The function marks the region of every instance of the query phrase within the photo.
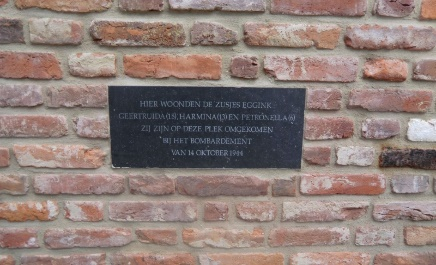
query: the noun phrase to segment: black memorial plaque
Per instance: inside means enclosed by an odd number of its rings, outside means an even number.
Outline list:
[[[112,161],[113,167],[145,168],[300,168],[301,162],[305,99],[305,89],[244,88],[202,87],[142,87],[110,86],[109,91],[110,125]]]

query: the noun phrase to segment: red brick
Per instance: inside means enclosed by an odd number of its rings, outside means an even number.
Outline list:
[[[231,58],[230,67],[230,76],[235,77],[247,79],[254,79],[258,78],[259,72],[259,65],[258,58],[255,56],[242,55],[238,56],[234,56]]]
[[[60,256],[40,255],[36,255],[22,256],[20,265],[77,265],[81,264],[86,265],[84,264],[91,265],[106,265],[106,254],[102,253],[103,254],[79,254],[67,256]]]
[[[125,264],[133,265],[196,265],[196,259],[192,254],[186,253],[157,254],[153,253],[130,253],[126,254],[122,253],[115,253],[112,258],[111,265],[127,265]]]
[[[134,12],[155,11],[162,11],[164,6],[163,0],[151,0],[147,1],[139,0],[119,0],[119,9],[123,11]]]
[[[352,252],[319,252],[317,253],[303,253],[291,254],[290,259],[290,265],[306,265],[310,264],[313,265],[317,264],[330,265],[370,265],[371,259],[371,255],[366,253]]]
[[[79,53],[75,54],[71,54],[68,59],[69,70],[70,74],[74,76],[91,78],[98,77],[115,77],[117,72],[116,67],[116,59],[115,54],[101,53]]]
[[[430,185],[430,180],[429,176],[413,174],[414,175],[396,175],[392,176],[391,183],[393,193],[404,194],[410,194],[423,193],[427,191]]]
[[[226,11],[235,11],[244,12],[242,11],[251,12],[265,12],[265,0],[241,0],[237,1],[229,0],[207,1],[199,0],[169,0],[169,4],[171,9],[180,10],[194,10],[211,11],[215,10]]]
[[[356,233],[355,244],[358,246],[372,246],[381,245],[392,246],[395,242],[395,233],[396,235],[395,229],[391,228],[369,227],[356,227]]]
[[[8,0],[0,0],[0,7],[7,4],[8,2]]]
[[[369,111],[388,112],[407,112],[418,113],[427,112],[431,107],[433,100],[433,95],[431,91],[420,90],[388,89],[355,89],[350,92],[348,107],[351,108],[363,108]]]
[[[236,214],[238,218],[245,221],[256,222],[267,222],[275,220],[277,213],[277,208],[275,204],[271,202],[241,202],[236,204]]]
[[[103,165],[106,154],[101,149],[92,149],[86,146],[78,145],[14,145],[13,149],[18,162],[20,166],[25,167],[65,168],[98,168]]]
[[[386,180],[383,175],[373,174],[362,174],[324,175],[318,174],[320,175],[305,175],[301,177],[300,190],[301,193],[307,195],[332,195],[336,194],[351,195],[376,195],[383,194],[386,188]]]
[[[293,176],[294,177],[290,177],[290,179],[274,179],[271,186],[272,186],[272,196],[276,197],[281,196],[286,196],[295,197],[297,192],[297,177]]]
[[[23,26],[22,20],[18,19],[17,19],[0,18],[0,44],[19,43],[25,43],[24,39],[24,35]],[[1,0],[0,2],[0,7],[1,5]]]
[[[15,249],[16,248],[39,248],[38,240],[37,229],[29,228],[11,228],[0,228],[0,247],[3,248]]]
[[[436,227],[423,227],[413,226],[409,226],[404,228],[404,236],[406,245],[413,246],[415,246],[436,245]]]
[[[22,195],[26,194],[28,190],[28,186],[29,186],[27,177],[22,175],[8,174],[1,174],[0,177],[0,194]]]
[[[229,211],[228,204],[224,202],[205,202],[204,207],[204,221],[227,221],[229,216]]]
[[[61,107],[80,107],[99,108],[103,108],[107,106],[108,98],[108,87],[105,85],[65,85],[59,88],[53,87],[49,87],[47,90],[47,101],[46,103],[48,107],[58,108]]]
[[[247,45],[254,46],[280,47],[301,48],[308,48],[314,46],[319,49],[333,49],[337,47],[341,30],[341,29],[338,25],[330,24],[318,24],[314,25],[304,24],[276,23],[263,23],[249,22],[244,24],[244,40]]]
[[[91,222],[102,221],[104,217],[104,212],[103,206],[104,206],[103,202],[99,201],[64,201],[65,218],[66,218],[72,221],[81,222]]]
[[[344,117],[318,117],[306,117],[305,121],[304,138],[308,140],[321,140],[338,139],[349,138],[353,136],[354,130],[354,122],[350,118]]]
[[[74,1],[66,0],[52,0],[48,1],[32,0],[15,0],[15,6],[21,9],[25,9],[35,7],[52,10],[54,11],[69,12],[85,13],[90,12],[98,12],[105,11],[111,7],[113,0],[92,0],[94,1],[86,0],[78,0]]]
[[[268,254],[264,253],[236,253],[232,254],[228,253],[220,253],[216,254],[200,254],[199,259],[200,265],[209,265],[213,264],[226,265],[240,265],[244,264],[257,265],[284,265],[284,258],[283,254],[279,253],[272,253]]]
[[[436,19],[436,1],[434,0],[422,0],[421,9],[421,19],[429,20],[433,20]]]
[[[364,49],[373,50],[386,49],[390,50],[395,49],[418,50],[420,51],[433,49],[436,44],[436,30],[431,27],[418,27],[410,26],[406,27],[402,26],[390,26],[392,27],[377,25],[359,25],[355,26],[348,26],[344,37],[345,43],[348,46],[355,49]],[[389,39],[385,37],[389,35]]]
[[[41,86],[37,85],[0,85],[0,107],[31,107],[43,104],[43,99]]]
[[[436,203],[432,201],[424,202],[426,201],[404,201],[400,202],[396,202],[380,203],[375,203],[373,211],[373,216],[374,220],[383,222],[388,221],[399,219],[403,220],[424,221],[432,221],[436,220]]]
[[[45,244],[48,249],[62,249],[80,247],[88,248],[91,247],[117,247],[124,246],[133,241],[133,236],[130,229],[122,228],[99,228],[91,229],[79,228],[75,229],[69,228],[71,229],[48,229],[44,234],[44,240]]]
[[[282,221],[307,222],[330,222],[335,221],[356,220],[364,216],[367,212],[369,206],[369,202],[358,201],[354,202],[348,201],[335,202],[323,201],[297,201],[293,202],[283,202]]]
[[[327,57],[323,56],[313,57],[303,57],[274,55],[267,55],[264,59],[264,71],[276,80],[285,81],[296,81],[329,82],[339,82],[343,83],[348,82],[353,82],[357,79],[358,63],[358,59],[354,57]]]
[[[400,124],[399,120],[393,119],[372,118],[374,119],[367,119],[362,122],[362,137],[368,139],[386,139],[391,138],[400,134],[401,130]]]
[[[160,54],[156,55],[137,54],[133,55],[124,55],[124,68],[125,74],[131,77],[140,78],[152,77],[153,78],[164,78],[173,77],[183,79],[196,79],[217,80],[221,78],[221,62],[222,60],[220,55],[178,55]]]
[[[225,27],[221,24],[217,23],[205,22],[195,22],[191,30],[191,43],[195,45],[202,45],[206,46],[213,45],[237,45],[238,39],[237,32]]]
[[[414,80],[435,81],[436,81],[436,59],[424,59],[414,63],[414,67],[413,78]]]
[[[6,220],[10,222],[15,222],[36,221],[34,220],[43,221],[52,221],[56,219],[59,213],[59,208],[56,201],[49,201],[37,202],[33,201],[25,202],[0,202],[0,220]]]
[[[140,202],[128,201],[109,202],[109,219],[115,221],[132,221],[155,222],[193,222],[197,220],[197,207],[194,202],[184,201],[142,201]]]
[[[325,166],[330,164],[331,156],[331,148],[329,147],[304,147],[303,152],[303,158],[308,164],[312,165],[316,165]]]
[[[68,125],[65,116],[55,115],[0,115],[0,137],[39,137],[43,138],[50,137],[60,137],[64,136],[68,134]]]
[[[99,116],[94,118],[82,116],[73,119],[74,126],[74,130],[75,130],[78,136],[86,138],[100,138],[105,139],[109,138],[109,120],[107,116]]]
[[[366,12],[367,8],[367,2],[363,0],[331,0],[327,2],[324,1],[310,0],[301,1],[297,0],[272,0],[271,5],[271,14],[309,15],[320,15],[343,16],[364,16]]]
[[[10,164],[10,156],[9,149],[7,148],[0,147],[0,168],[3,167],[8,167]]]
[[[415,0],[399,0],[395,1],[387,0],[377,0],[374,5],[374,13],[375,13],[381,16],[394,17],[405,17],[411,14],[415,8]]]
[[[46,194],[53,195],[62,194],[85,195],[96,194],[94,195],[109,194],[119,194],[124,192],[124,177],[120,175],[88,174],[52,174],[50,175],[38,175],[34,177],[34,192],[37,194]]]
[[[217,196],[221,195],[226,196],[255,196],[266,195],[268,191],[269,182],[265,180],[262,180],[256,177],[230,176],[178,176],[176,182],[176,187],[178,192],[183,195],[200,196],[200,197],[207,196]]]
[[[306,95],[307,93],[306,107],[307,109],[316,110],[339,110],[341,107],[342,93],[340,89],[324,88],[320,88],[316,89],[308,89]]]
[[[30,19],[29,24],[30,42],[34,44],[40,44],[63,45],[79,45],[82,43],[83,35],[83,23],[80,21],[69,20],[48,18],[40,18],[36,19]]]
[[[192,247],[199,248],[207,247],[222,248],[242,248],[259,247],[263,245],[264,239],[264,232],[262,229],[258,228],[253,229],[253,231],[246,230],[215,228],[196,229],[194,228],[184,228],[182,234],[183,242],[188,245]]]
[[[400,82],[406,81],[408,74],[408,64],[404,60],[396,59],[390,59],[379,58],[375,59],[370,59],[365,62],[364,71],[364,77],[366,78],[385,81]]]
[[[129,181],[130,193],[134,194],[157,195],[167,195],[175,193],[175,181],[172,179],[164,175],[155,177],[154,176],[138,175],[129,175]]]
[[[173,245],[177,245],[177,233],[176,229],[137,229],[135,232],[138,238],[138,239],[141,243],[154,244],[168,246]]]
[[[2,51],[0,54],[0,78],[12,78],[49,79],[61,79],[63,74],[59,62],[54,53],[34,53],[16,52]]]
[[[436,264],[436,252],[398,252],[396,253],[385,253],[377,254],[374,259],[374,265],[428,265],[432,265]]]
[[[15,260],[12,255],[0,255],[0,264],[5,265],[16,265]],[[2,5],[0,0],[0,6]]]
[[[268,240],[271,247],[301,246],[312,246],[335,245],[341,245],[345,244],[349,241],[350,237],[350,232],[348,228],[342,227],[326,228],[321,227],[317,228],[276,228],[272,229]]]

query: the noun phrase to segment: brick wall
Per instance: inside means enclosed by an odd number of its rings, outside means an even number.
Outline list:
[[[436,118],[435,114],[436,78],[436,0],[301,0],[167,0],[51,0],[0,0],[0,264],[126,264],[317,265],[321,264],[436,265]],[[107,85],[220,86],[307,88],[302,170],[265,170],[111,169],[107,95]]]

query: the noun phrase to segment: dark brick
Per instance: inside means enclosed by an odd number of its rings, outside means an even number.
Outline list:
[[[235,56],[231,58],[230,69],[230,75],[234,77],[236,77],[248,79],[254,79],[258,78],[259,69],[259,65],[258,58],[254,56],[242,55],[238,56]]]
[[[154,11],[162,11],[164,6],[163,0],[119,0],[119,9],[123,11],[135,12]]]
[[[24,38],[23,25],[22,21],[18,19],[14,19],[0,18],[0,44],[15,43],[25,43]]]
[[[237,44],[237,35],[236,31],[227,28],[222,25],[217,23],[201,22],[195,22],[191,30],[191,43],[195,45],[202,45],[206,46],[213,45],[233,45]]]
[[[436,149],[404,149],[384,148],[380,156],[379,161],[379,167],[407,167],[423,169],[436,170]]]
[[[289,179],[274,179],[274,180],[272,184],[272,194],[274,197],[281,196],[289,196],[294,197],[296,196],[297,182],[297,177],[294,176]]]

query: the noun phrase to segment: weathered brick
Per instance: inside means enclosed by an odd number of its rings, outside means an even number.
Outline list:
[[[240,248],[259,247],[263,245],[264,239],[264,231],[259,228],[252,229],[254,231],[233,229],[213,228],[198,229],[194,228],[184,228],[182,234],[183,242],[188,245],[192,247],[199,248],[207,247],[222,248]]]
[[[163,78],[174,77],[182,79],[198,79],[217,80],[221,78],[221,63],[222,59],[220,55],[173,55],[165,54],[155,55],[138,54],[134,55],[124,55],[124,68],[125,74],[131,77],[140,78],[152,77],[155,78]]]
[[[108,98],[108,87],[105,85],[65,85],[61,87],[49,87],[47,90],[47,99],[46,103],[48,107],[58,108],[61,107],[80,107],[99,108],[103,108],[107,106]]]
[[[157,47],[159,46],[174,47],[184,46],[186,42],[186,35],[182,25],[181,24],[158,22],[133,22],[117,21],[95,20],[91,23],[90,29],[90,33],[95,42],[100,45],[115,46],[146,46]]]
[[[436,245],[436,227],[426,227],[410,226],[404,228],[404,236],[406,245],[413,246],[415,246]]]
[[[385,81],[402,82],[407,80],[408,72],[408,65],[406,61],[398,59],[375,58],[377,59],[369,59],[365,62],[364,69],[364,77],[366,78]]]
[[[374,265],[413,265],[417,264],[422,265],[432,265],[436,263],[436,252],[399,252],[397,253],[382,253],[375,255],[374,261]]]
[[[414,80],[435,81],[436,81],[436,59],[423,59],[425,60],[421,60],[414,63],[413,78]]]
[[[300,193],[307,195],[332,195],[336,194],[353,195],[376,195],[383,194],[386,188],[386,180],[383,175],[375,174],[359,174],[327,175],[320,175],[305,175],[301,177],[300,188]]]
[[[436,220],[436,203],[432,201],[424,202],[426,201],[405,201],[403,202],[399,202],[377,203],[374,205],[373,216],[374,220],[383,222],[388,221],[399,219],[403,220],[424,221],[432,221]]]
[[[91,247],[117,247],[124,246],[133,241],[133,236],[130,229],[124,228],[96,228],[92,229],[80,228],[75,229],[71,228],[67,229],[47,229],[44,235],[44,240],[45,244],[48,249],[62,249],[80,247],[88,248]]]
[[[237,45],[238,39],[237,32],[225,27],[221,24],[217,23],[205,22],[195,22],[191,30],[191,43],[195,45],[202,45],[206,46],[213,45]]]
[[[307,98],[306,103],[306,108],[313,110],[339,110],[341,107],[342,93],[340,89],[330,88],[319,88],[315,89],[308,89],[306,93]]]
[[[401,149],[387,148],[383,148],[382,152],[379,158],[379,167],[407,167],[423,169],[436,169],[436,149]]]
[[[0,18],[0,44],[17,43],[25,43],[24,39],[24,35],[23,26],[22,20],[18,19],[17,19]]]
[[[32,0],[15,0],[15,4],[17,8],[23,9],[32,8],[34,7],[56,11],[65,12],[76,12],[81,13],[94,12],[98,12],[105,11],[111,7],[113,0],[78,0],[74,1],[66,0],[52,0],[48,1]]]
[[[115,253],[112,257],[111,261],[111,265],[124,265],[128,264],[133,265],[196,265],[196,258],[192,254],[186,253],[157,254],[155,253]]]
[[[114,54],[102,53],[78,53],[76,54],[71,54],[68,59],[69,70],[70,74],[74,76],[91,78],[96,77],[112,77],[116,76],[116,58]]]
[[[395,193],[406,194],[411,193],[415,194],[416,193],[422,193],[427,191],[430,185],[430,180],[429,176],[423,175],[396,175],[394,176],[393,176],[391,181],[392,191]]]
[[[353,82],[357,79],[358,65],[358,59],[354,57],[327,57],[323,56],[313,57],[303,57],[274,55],[267,55],[264,59],[264,71],[276,80],[285,81],[300,81],[333,82],[339,82],[343,83],[348,82]]]
[[[78,222],[91,222],[102,221],[104,217],[104,203],[100,201],[64,201],[65,218],[70,220]]]
[[[303,253],[291,254],[290,259],[290,265],[309,265],[307,264],[313,265],[317,264],[330,265],[370,265],[371,259],[371,255],[366,253],[350,252],[319,252],[317,253]]]
[[[371,50],[388,49],[390,50],[395,49],[418,50],[430,50],[434,48],[436,44],[436,31],[433,27],[395,26],[365,25],[348,26],[344,37],[345,43],[348,46],[355,49],[366,49]],[[385,37],[389,35],[389,39]]]
[[[281,196],[286,196],[295,197],[297,192],[297,177],[293,176],[294,177],[290,177],[290,179],[274,179],[271,186],[272,186],[272,196],[276,197]]]
[[[271,202],[241,202],[236,204],[236,214],[238,218],[245,221],[256,222],[267,222],[275,220],[277,213],[277,208],[275,204]]]
[[[230,176],[178,176],[176,182],[176,188],[179,193],[183,195],[200,196],[217,196],[221,195],[228,196],[255,196],[266,195],[268,191],[269,182],[265,180],[262,180],[256,177]]]
[[[200,254],[199,259],[200,265],[211,265],[215,264],[226,265],[239,265],[243,264],[258,265],[284,265],[284,258],[283,254],[279,253],[273,253],[269,254],[261,253],[236,253],[232,254],[228,253],[220,253],[216,254]]]
[[[22,195],[26,194],[28,190],[29,186],[28,179],[27,177],[22,175],[8,174],[1,174],[0,177],[0,194]]]
[[[56,265],[67,265],[65,264],[74,265],[80,265],[78,264],[87,265],[106,265],[106,254],[102,253],[103,254],[78,254],[67,256],[60,256],[40,255],[36,255],[22,256],[20,265],[47,265],[51,264]]]
[[[52,221],[56,219],[59,213],[59,208],[56,201],[49,201],[37,202],[33,201],[25,202],[0,202],[0,220],[6,220],[10,222],[15,222],[36,221],[34,220],[43,221]]]
[[[427,121],[426,120],[416,119],[410,119],[408,125],[407,137],[409,141],[430,142],[436,142],[436,119],[432,119]]]
[[[273,228],[268,239],[270,247],[302,246],[312,246],[335,245],[341,245],[345,244],[349,241],[350,237],[350,232],[348,228],[343,227],[323,228],[325,227],[313,228]]]
[[[401,130],[400,121],[395,119],[371,118],[373,119],[367,119],[362,122],[362,127],[361,131],[362,133],[362,137],[368,139],[386,139],[394,137],[400,134]]]
[[[394,1],[390,0],[377,0],[374,5],[374,13],[375,13],[381,16],[394,17],[405,17],[410,15],[413,11],[415,7],[415,0],[398,0]]]
[[[319,140],[338,139],[349,138],[353,136],[354,130],[354,124],[353,120],[347,117],[320,117],[310,116],[305,118],[304,138],[308,140]]]
[[[354,202],[348,201],[335,202],[331,201],[293,201],[291,202],[283,202],[282,221],[309,222],[330,222],[334,221],[357,220],[366,214],[369,206],[369,202],[357,201]]]
[[[331,154],[331,148],[329,147],[304,147],[303,152],[303,158],[308,164],[315,165],[325,166],[330,164]]]
[[[74,130],[75,130],[78,136],[88,138],[101,138],[105,139],[109,138],[109,120],[107,116],[99,116],[94,118],[82,116],[73,119],[74,126]]]
[[[155,11],[162,11],[164,6],[163,0],[150,0],[146,1],[142,0],[119,0],[119,9],[123,11],[134,12]]]
[[[318,24],[314,25],[304,24],[276,23],[263,23],[249,22],[244,24],[244,40],[247,45],[256,46],[279,47],[304,48],[315,47],[319,49],[334,49],[338,44],[341,29],[338,25],[330,24]]]
[[[348,106],[350,108],[363,108],[369,111],[388,112],[407,112],[420,113],[427,112],[431,107],[433,100],[433,96],[431,91],[420,90],[388,89],[354,89],[350,92]]]
[[[8,2],[8,0],[0,0],[0,7],[7,4]]]
[[[256,12],[264,12],[266,7],[265,6],[265,0],[238,0],[240,1],[226,0],[209,1],[199,0],[169,0],[169,4],[171,9],[180,10],[196,10],[209,11],[218,10],[223,11]]]
[[[0,147],[0,168],[3,167],[8,167],[10,164],[10,156],[9,149],[7,148]]]
[[[347,165],[366,166],[370,166],[374,163],[375,155],[375,149],[372,147],[350,146],[346,146],[342,147],[337,147],[336,150],[337,161],[335,162],[339,165]]]
[[[43,104],[42,90],[40,85],[0,85],[0,107],[30,107],[39,105]]]
[[[422,0],[421,7],[421,19],[429,20],[433,20],[436,19],[436,1],[434,0]]]
[[[0,264],[5,265],[14,265],[16,264],[15,261],[14,257],[11,255],[0,255]],[[0,0],[0,6],[2,5]]]
[[[369,227],[357,227],[356,230],[355,244],[358,246],[372,246],[381,245],[392,246],[395,242],[395,229],[391,228]]]
[[[230,67],[230,75],[234,77],[242,78],[247,79],[254,79],[258,78],[260,65],[259,67],[259,65],[258,58],[255,56],[242,55],[238,56],[234,56],[231,58]]]
[[[306,15],[320,15],[343,16],[364,16],[366,12],[367,8],[367,2],[363,0],[331,0],[328,2],[313,0],[300,1],[298,0],[272,0],[271,5],[271,13],[274,14]]]
[[[159,201],[144,201],[140,202],[128,201],[122,202],[109,202],[109,219],[115,221],[134,221],[157,222],[193,222],[197,220],[197,207],[194,202],[186,201],[169,201],[165,202]]]
[[[204,221],[224,221],[228,220],[229,215],[229,211],[228,204],[224,202],[205,202],[204,207]]]
[[[27,167],[62,168],[98,168],[103,165],[106,153],[99,149],[94,149],[81,145],[14,145],[13,149],[17,160],[20,166]]]
[[[30,19],[29,24],[30,42],[34,44],[41,44],[64,45],[79,45],[82,43],[83,35],[83,23],[80,21],[69,20],[48,18],[40,18],[36,19]]]
[[[133,175],[129,175],[129,181],[130,193],[134,194],[157,195],[167,195],[175,193],[175,181],[172,179],[164,175],[160,176]]]
[[[55,115],[0,115],[0,137],[40,137],[44,138],[49,137],[60,137],[64,136],[68,134],[68,125],[65,116]]]
[[[34,192],[37,194],[46,194],[53,195],[62,194],[85,195],[93,194],[97,195],[106,194],[119,194],[124,192],[124,177],[120,175],[90,174],[50,174],[48,175],[38,175],[34,177]]]
[[[4,228],[0,228],[0,248],[8,248],[12,249],[19,248],[39,248],[38,240],[37,229],[29,228],[12,228],[8,227],[8,228],[2,227]]]
[[[138,240],[142,243],[152,244],[163,245],[168,246],[177,244],[177,233],[176,229],[136,229],[135,233],[137,234]]]
[[[19,78],[42,79],[61,79],[63,74],[59,62],[54,53],[41,53],[19,52],[0,51],[0,78]]]

